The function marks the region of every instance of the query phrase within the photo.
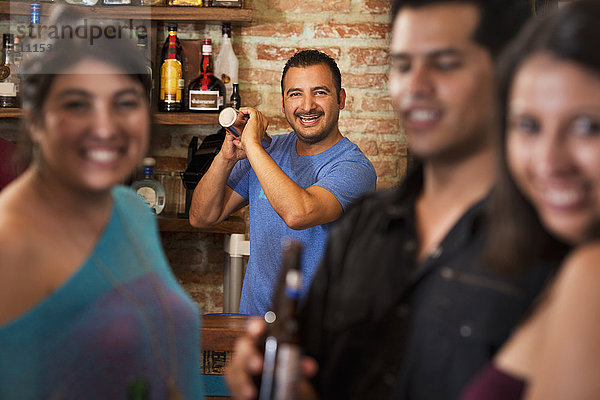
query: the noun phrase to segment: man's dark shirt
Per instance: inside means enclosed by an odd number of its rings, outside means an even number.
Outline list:
[[[418,167],[399,188],[375,193],[362,199],[343,216],[331,232],[326,252],[307,297],[300,309],[301,336],[307,354],[315,357],[319,364],[319,373],[315,380],[316,389],[324,399],[456,399],[463,387],[494,354],[521,319],[554,270],[547,263],[517,277],[505,277],[478,264],[484,241],[485,199],[473,205],[461,218],[427,259],[420,263],[416,262],[417,240],[414,211],[415,202],[422,189],[422,169]]]

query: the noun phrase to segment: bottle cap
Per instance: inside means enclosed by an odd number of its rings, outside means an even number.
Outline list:
[[[231,24],[229,23],[223,23],[222,26],[222,35],[225,35],[230,38],[231,36]]]
[[[173,30],[177,31],[177,23],[171,22],[169,22],[167,26],[168,26],[168,30]]]
[[[145,166],[153,166],[156,164],[156,160],[152,157],[145,157],[142,161],[142,165]]]

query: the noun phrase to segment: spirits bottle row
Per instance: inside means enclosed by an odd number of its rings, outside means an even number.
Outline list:
[[[177,112],[181,111],[202,112],[220,112],[225,106],[241,107],[241,101],[238,83],[238,61],[231,44],[231,29],[229,24],[225,23],[222,28],[223,35],[220,52],[216,61],[213,60],[212,39],[203,39],[199,68],[194,77],[185,88],[183,48],[177,36],[177,23],[168,23],[168,35],[161,52],[161,62],[158,81],[158,109],[163,112]]]
[[[153,82],[150,102],[157,102],[159,111],[166,112],[219,112],[226,107],[240,108],[241,104],[238,81],[238,61],[231,44],[231,28],[229,23],[223,23],[221,48],[215,62],[213,58],[212,39],[203,39],[198,71],[191,71],[194,77],[186,87],[184,76],[184,59],[183,48],[177,36],[177,23],[168,23],[168,36],[162,48],[159,67],[156,71],[148,44],[148,36],[145,30],[137,31],[138,46],[142,55],[147,61],[148,71]],[[19,37],[6,32],[3,36],[0,71],[0,108],[11,108],[20,106],[20,93],[18,73],[17,74],[23,48],[17,41]]]
[[[91,6],[95,6],[99,4],[112,6],[117,5],[140,6],[183,6],[206,7],[215,7],[238,8],[242,8],[242,0],[63,0],[69,4]],[[55,2],[55,0],[41,0],[47,2]]]

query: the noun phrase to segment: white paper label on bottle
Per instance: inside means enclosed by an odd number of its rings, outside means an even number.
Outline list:
[[[1,82],[0,85],[0,96],[3,96],[16,97],[17,93],[17,87],[15,83],[13,82]]]
[[[149,187],[142,187],[137,190],[138,196],[139,194],[152,209],[157,203],[156,195],[156,191],[153,188]]]
[[[188,94],[189,100],[189,109],[192,110],[215,111],[219,111],[220,106],[222,106],[223,102],[222,96],[219,96],[219,91],[210,91],[190,90]]]

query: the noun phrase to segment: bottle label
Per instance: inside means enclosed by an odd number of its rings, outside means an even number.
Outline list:
[[[209,91],[193,90],[189,90],[188,94],[189,100],[189,110],[218,111],[223,104],[223,98],[218,91]]]
[[[150,207],[154,208],[155,205],[157,205],[157,199],[156,192],[153,188],[149,187],[142,187],[138,189],[137,190],[137,194],[141,196]]]
[[[17,96],[17,86],[15,83],[11,82],[1,82],[0,85],[0,96],[15,97]]]
[[[7,79],[11,74],[11,72],[10,67],[9,67],[5,65],[1,65],[0,68],[0,81]]]
[[[297,397],[298,389],[300,358],[300,348],[296,345],[283,343],[279,345],[274,376],[275,376],[274,394],[272,398],[275,400],[280,400],[293,399]]]
[[[167,103],[176,103],[182,101],[182,86],[181,81],[183,81],[182,76],[183,76],[181,63],[175,59],[166,59],[161,66],[161,75],[160,98],[163,101]]]

